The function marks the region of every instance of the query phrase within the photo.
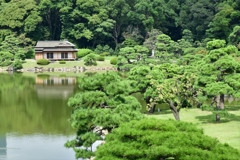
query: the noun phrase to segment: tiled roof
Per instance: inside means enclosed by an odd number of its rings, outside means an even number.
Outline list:
[[[67,51],[79,51],[77,49],[71,48],[47,48],[42,51],[50,52],[59,51],[59,52],[64,51],[62,52]]]
[[[34,47],[39,48],[48,48],[63,47],[74,47],[75,45],[70,42],[66,40],[62,41],[38,41],[37,45]]]

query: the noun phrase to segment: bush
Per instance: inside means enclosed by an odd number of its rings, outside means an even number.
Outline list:
[[[16,60],[13,64],[13,66],[14,70],[21,69],[23,68],[22,63],[22,61],[20,60]]]
[[[78,58],[80,58],[84,57],[89,54],[92,53],[93,53],[93,51],[89,49],[80,49],[78,52]]]
[[[204,135],[202,130],[198,129],[196,125],[189,123],[171,120],[147,119],[143,119],[139,121],[132,121],[128,123],[121,124],[119,128],[114,129],[112,133],[108,134],[105,139],[106,143],[98,147],[96,154],[96,160],[102,159],[122,159],[124,156],[124,159],[147,159],[151,160],[170,159],[187,160],[194,159],[198,160],[207,159],[222,160],[226,159],[237,160],[239,159],[240,155],[237,149],[235,149],[226,144],[221,144],[218,140],[205,135]]]
[[[59,64],[66,64],[66,61],[59,61]]]
[[[1,61],[0,66],[4,67],[9,66],[13,63],[9,60],[6,60],[2,62]]]
[[[99,45],[97,45],[96,49],[94,51],[95,53],[100,55],[104,54],[108,54],[109,55],[110,53],[111,55],[114,54],[114,50],[110,47],[107,45],[103,46]],[[103,56],[107,56],[107,55],[103,55]]]
[[[37,64],[42,65],[48,65],[49,64],[49,60],[47,59],[39,59],[38,61],[37,59]]]
[[[112,65],[116,65],[117,63],[117,57],[113,57],[110,61],[110,62]]]
[[[99,61],[104,61],[106,59],[102,56],[98,56],[97,59]]]
[[[29,50],[26,54],[26,58],[29,59],[34,59],[35,57],[35,53],[34,49]]]
[[[96,66],[97,65],[96,60],[96,56],[92,53],[84,57],[84,64],[87,66],[92,66],[92,65]]]
[[[111,54],[108,52],[103,52],[105,53],[101,53],[100,56],[107,56]]]

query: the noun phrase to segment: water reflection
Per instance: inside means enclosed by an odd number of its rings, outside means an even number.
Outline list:
[[[26,160],[39,159],[74,159],[74,152],[65,148],[63,145],[70,138],[68,137],[75,134],[68,121],[72,111],[66,105],[68,97],[75,93],[77,86],[77,81],[75,77],[64,77],[48,75],[38,75],[32,74],[25,76],[22,74],[14,74],[13,75],[5,74],[0,74],[0,160],[17,160],[22,159]]]
[[[6,148],[7,148],[6,136],[4,135],[0,135],[0,159],[2,159],[6,158],[7,152]]]
[[[36,88],[35,86],[38,96],[38,97],[51,98],[63,98],[67,99],[74,91],[74,89],[77,83],[77,81],[76,77],[61,77],[51,76],[43,78],[44,77],[40,75],[36,77]]]

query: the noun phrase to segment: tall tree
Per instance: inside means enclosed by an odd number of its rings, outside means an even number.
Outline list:
[[[226,42],[223,40],[214,40],[207,43],[207,48],[209,49],[209,53],[207,55],[200,63],[199,68],[200,74],[198,80],[198,84],[203,87],[203,91],[207,94],[205,95],[213,96],[217,98],[216,109],[217,111],[219,110],[223,110],[224,108],[224,103],[225,95],[231,95],[237,97],[239,96],[239,91],[238,89],[240,85],[236,82],[239,77],[239,69],[238,71],[239,66],[236,60],[232,55],[238,54],[238,51],[236,47],[232,46],[227,46],[226,48]],[[217,113],[216,116],[216,121],[220,121],[220,115]]]
[[[114,21],[114,25],[112,31],[112,37],[115,43],[115,48],[119,47],[118,46],[119,41],[122,33],[123,33],[125,27],[126,28],[129,24],[129,20],[127,16],[128,13],[131,9],[131,5],[133,4],[133,0],[107,0],[107,4],[106,6],[108,9],[109,15],[111,20],[112,19]]]
[[[214,16],[216,12],[216,7],[218,3],[217,1],[205,0],[186,0],[181,6],[181,10],[179,14],[180,16],[177,22],[183,29],[187,29],[192,31],[195,40],[200,40],[204,37],[206,33],[205,33],[208,28],[209,23],[214,19]]]
[[[112,36],[111,32],[113,28],[114,24],[114,22],[111,18],[110,20],[109,17],[106,5],[107,5],[107,1],[105,0],[90,1],[86,0],[81,0],[77,1],[69,1],[65,3],[65,7],[63,7],[60,11],[62,14],[61,18],[63,24],[63,28],[61,36],[63,38],[67,38],[73,41],[80,47],[84,47],[92,45],[91,47],[94,46],[94,47],[98,44],[106,44],[102,41],[110,39],[109,38]]]
[[[4,37],[12,33],[13,32],[17,32],[17,34],[25,33],[29,35],[32,31],[36,30],[37,25],[42,21],[42,19],[39,14],[38,8],[35,1],[33,0],[13,0],[9,2],[8,3],[4,2],[1,4],[0,15],[0,22],[1,30],[0,28],[1,39],[4,40]]]

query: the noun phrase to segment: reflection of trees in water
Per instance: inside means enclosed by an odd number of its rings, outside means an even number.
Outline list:
[[[6,157],[7,153],[6,146],[7,148],[6,136],[5,135],[1,135],[0,133],[0,160],[2,156],[2,158]]]
[[[38,96],[35,89],[35,77],[26,77],[19,74],[10,75],[6,74],[1,74],[0,77],[0,130],[7,132],[16,132],[20,134],[30,133],[41,133],[46,134],[50,133],[55,134],[72,134],[72,130],[68,121],[67,120],[71,114],[71,110],[66,106],[67,100],[59,98],[52,99],[50,98],[47,99],[39,97]]]

